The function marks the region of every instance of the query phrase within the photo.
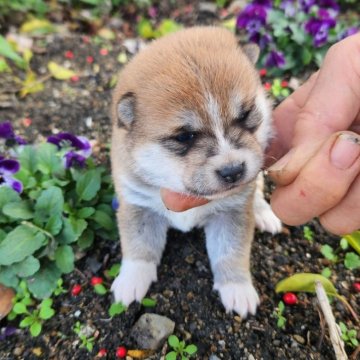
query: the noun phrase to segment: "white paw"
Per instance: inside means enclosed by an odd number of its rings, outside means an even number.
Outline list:
[[[248,313],[255,315],[257,307],[260,302],[257,292],[250,281],[242,283],[226,283],[222,285],[216,284],[214,285],[214,289],[219,291],[222,302],[227,312],[235,311],[237,313],[243,318],[247,317]]]
[[[255,198],[254,205],[254,211],[256,226],[261,232],[267,231],[273,234],[280,233],[282,230],[282,225],[280,219],[275,215],[270,206],[265,199],[261,198]]]
[[[120,302],[127,306],[134,301],[141,301],[147,292],[152,282],[157,280],[157,273],[156,264],[140,260],[128,260],[126,259],[122,261],[120,274],[115,279],[111,286],[111,290],[114,294],[115,302]]]

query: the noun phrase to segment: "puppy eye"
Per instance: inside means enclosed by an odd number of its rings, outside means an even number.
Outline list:
[[[185,131],[175,136],[175,140],[181,143],[188,143],[195,139],[196,135],[196,133],[195,132]]]
[[[251,111],[252,110],[245,110],[247,111],[242,111],[239,115],[235,120],[235,122],[240,123],[241,123],[245,122],[249,115]]]

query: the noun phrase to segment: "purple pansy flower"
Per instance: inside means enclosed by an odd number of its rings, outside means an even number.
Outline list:
[[[341,40],[347,37],[355,34],[359,32],[359,28],[355,27],[351,27],[347,29],[341,34],[340,33],[339,40]]]
[[[253,42],[259,45],[260,49],[264,49],[272,40],[272,36],[267,33],[263,34],[259,33],[254,33],[250,35],[249,40],[251,42]]]
[[[7,122],[0,123],[0,138],[2,138],[6,140],[15,141],[17,144],[22,145],[26,144],[26,141],[22,138],[19,136],[15,135],[13,128],[10,122],[7,121]]]
[[[66,168],[73,166],[83,167],[87,158],[91,155],[91,145],[86,137],[78,136],[68,133],[59,133],[59,134],[48,137],[47,141],[50,143],[55,144],[59,149],[63,148],[70,149],[64,156],[64,163]]]
[[[120,203],[119,205],[119,201],[117,197],[115,195],[112,199],[112,201],[111,205],[113,210],[116,211],[118,210]]]
[[[280,68],[284,66],[286,62],[285,59],[285,58],[282,52],[274,50],[272,50],[268,55],[266,59],[265,66],[268,67],[278,67]]]
[[[294,1],[295,0],[283,0],[280,5],[280,9],[282,9],[287,17],[294,17],[296,13],[296,7]]]
[[[337,13],[339,10],[339,6],[337,2],[333,0],[319,0],[317,3],[317,5],[321,8],[331,9]]]
[[[251,4],[258,5],[270,8],[271,6],[272,8],[272,0],[254,0]]]
[[[1,329],[0,334],[0,341],[5,340],[7,336],[8,337],[13,335],[18,331],[17,328],[16,328],[12,326],[6,326],[6,327]]]
[[[335,19],[331,17],[328,11],[324,9],[319,9],[317,18],[312,18],[308,20],[305,24],[305,29],[309,34],[313,36],[313,42],[315,47],[320,47],[326,43],[328,37],[328,33],[331,28],[335,27],[336,23]]]
[[[260,5],[252,4],[248,4],[245,8],[239,15],[237,19],[237,27],[240,28],[246,29],[249,34],[251,35],[259,32],[260,28],[265,25],[267,16],[267,12],[265,7]]]
[[[20,164],[17,160],[7,159],[4,158],[0,156],[0,187],[2,186],[6,186],[11,188],[16,191],[16,192],[21,193],[23,189],[23,186],[21,182],[13,178],[13,175],[18,172],[20,168]]]
[[[300,10],[301,8],[304,12],[308,13],[312,6],[315,4],[315,0],[299,0]]]

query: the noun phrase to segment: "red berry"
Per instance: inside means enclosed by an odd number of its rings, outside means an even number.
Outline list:
[[[66,51],[65,53],[65,57],[68,59],[73,59],[74,57],[74,56],[73,52],[69,50],[70,51]]]
[[[86,59],[87,63],[91,64],[92,63],[94,62],[94,58],[91,56],[87,56]]]
[[[127,351],[127,349],[123,346],[121,346],[117,348],[116,353],[116,357],[121,358],[122,358],[126,357]]]
[[[259,70],[259,75],[262,76],[266,76],[267,72],[267,69],[263,68]]]
[[[77,284],[75,284],[72,288],[71,293],[74,297],[75,296],[79,295],[82,290],[82,289],[81,285]]]
[[[107,350],[105,348],[101,348],[98,353],[97,356],[100,357],[105,357],[107,354]]]
[[[288,81],[284,80],[281,82],[281,86],[284,88],[287,88],[289,85]]]
[[[290,292],[288,292],[283,295],[283,300],[286,305],[293,305],[297,303],[298,301],[297,297],[294,293]]]
[[[85,35],[82,37],[82,41],[87,44],[90,43],[90,37],[89,37]]]
[[[264,87],[264,89],[268,91],[269,90],[271,89],[272,85],[271,83],[267,82],[263,85]]]
[[[29,118],[24,118],[22,122],[25,127],[29,127],[32,123],[32,120]]]
[[[355,282],[353,285],[353,287],[355,291],[356,292],[360,292],[360,282]]]
[[[109,49],[104,48],[100,49],[100,54],[104,56],[108,55],[109,51],[107,50]]]
[[[100,284],[102,284],[103,280],[101,277],[95,277],[95,276],[91,278],[91,285],[94,286]]]
[[[79,76],[78,75],[74,75],[69,79],[73,82],[78,82],[79,80]]]

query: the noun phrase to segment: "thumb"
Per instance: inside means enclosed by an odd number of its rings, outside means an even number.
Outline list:
[[[317,152],[319,148],[330,135],[338,131],[350,129],[354,124],[359,122],[358,117],[360,106],[360,62],[356,61],[360,55],[360,34],[348,38],[331,47],[326,56],[323,65],[307,98],[305,103],[299,112],[298,117],[291,136],[291,152],[287,154],[269,169],[269,174],[277,184],[282,185],[291,184],[309,159]]]

